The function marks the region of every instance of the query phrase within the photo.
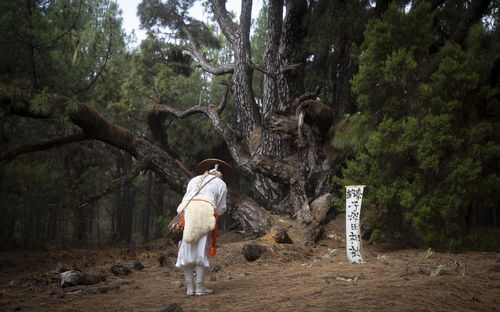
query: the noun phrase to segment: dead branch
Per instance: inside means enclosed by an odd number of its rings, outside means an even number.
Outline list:
[[[192,107],[186,110],[180,110],[174,107],[169,106],[161,103],[157,100],[150,104],[144,109],[143,114],[160,113],[166,113],[175,117],[181,119],[194,115],[198,114],[202,114],[209,115],[210,108],[206,106],[198,105]]]
[[[38,143],[30,145],[25,145],[10,151],[0,154],[0,161],[13,159],[18,156],[23,154],[41,151],[50,149],[64,145],[82,141],[90,139],[86,134],[82,133],[71,135],[54,139],[49,141],[43,142]]]
[[[192,53],[196,58],[200,66],[206,71],[212,74],[217,75],[222,75],[234,72],[234,64],[230,63],[219,66],[214,65],[208,61],[205,55],[200,49],[197,43],[192,34],[182,20],[182,29],[188,38],[191,47],[188,51]]]
[[[109,194],[115,190],[123,186],[131,183],[135,180],[142,170],[146,169],[146,165],[143,163],[139,163],[134,166],[130,172],[123,176],[119,178],[112,181],[110,185],[109,185],[103,190],[88,197],[88,199],[84,202],[80,203],[79,208],[81,209]]]

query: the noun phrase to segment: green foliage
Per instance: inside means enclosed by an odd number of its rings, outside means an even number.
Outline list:
[[[30,107],[31,112],[35,114],[44,115],[48,114],[50,110],[50,101],[51,97],[48,93],[46,87],[42,92],[35,95],[32,101],[32,105]]]
[[[158,38],[162,36],[163,28],[168,28],[176,33],[175,37],[181,39],[187,39],[182,29],[184,26],[188,29],[200,45],[219,50],[220,46],[220,42],[213,34],[213,28],[200,21],[188,16],[188,10],[193,6],[194,0],[177,0],[171,1],[145,0],[138,5],[138,15],[142,26],[154,32]],[[181,21],[181,17],[186,17],[189,23],[185,24]],[[163,38],[163,41],[168,41],[168,38]]]
[[[384,241],[383,237],[383,233],[378,229],[375,229],[372,233],[370,237],[370,241],[376,244]]]
[[[332,139],[332,146],[337,149],[342,150],[352,149],[355,154],[359,154],[364,148],[368,140],[371,133],[368,123],[369,119],[367,115],[359,114],[347,115],[342,119],[336,127],[338,129]]]
[[[51,118],[40,120],[33,119],[29,120],[3,113],[0,125],[0,150],[8,151],[72,134],[78,131],[66,122],[67,116],[79,109],[79,102],[84,102],[104,113],[110,119],[120,119],[104,110],[106,103],[119,101],[122,84],[127,70],[124,35],[117,5],[112,1],[81,1],[56,0],[52,1],[1,1],[0,6],[0,18],[2,30],[0,58],[0,80],[2,96],[7,96],[12,100],[14,108]],[[88,222],[94,218],[94,212],[104,210],[100,205],[90,205],[81,210],[75,209],[91,195],[101,190],[110,183],[114,166],[109,151],[100,144],[95,142],[68,145],[54,150],[21,156],[12,161],[1,161],[0,166],[0,195],[2,212],[5,212],[0,231],[1,248],[40,248],[50,243],[61,244],[71,240],[77,222]],[[56,95],[63,95],[72,98],[62,113],[50,104]],[[92,232],[92,226],[82,230]],[[26,99],[31,101],[28,107]]]
[[[411,240],[423,247],[431,246],[445,250],[458,251],[468,247],[466,238],[474,211],[481,209],[492,212],[499,204],[495,191],[499,178],[498,158],[500,149],[498,97],[491,96],[500,92],[498,86],[491,86],[488,80],[490,64],[494,55],[491,42],[499,33],[477,25],[470,31],[466,46],[446,42],[436,53],[429,53],[433,40],[433,14],[429,9],[429,5],[425,3],[405,13],[393,4],[380,20],[374,20],[368,24],[358,60],[361,67],[352,82],[361,112],[359,116],[344,119],[343,124],[347,130],[336,135],[333,140],[334,147],[351,146],[357,151],[357,158],[348,161],[342,172],[343,177],[334,179],[339,185],[366,184],[370,194],[363,202],[365,213],[364,222],[375,230],[376,237],[388,239],[392,230],[403,230]],[[371,135],[360,136],[363,132]],[[354,143],[359,142],[364,148]]]

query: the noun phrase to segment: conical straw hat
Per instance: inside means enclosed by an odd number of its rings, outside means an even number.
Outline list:
[[[222,178],[228,187],[233,183],[236,177],[236,173],[232,166],[222,160],[213,158],[209,158],[202,161],[196,166],[195,172],[197,175],[202,174],[206,171],[208,171],[214,168],[215,164],[219,164],[218,169],[222,174],[223,176]]]

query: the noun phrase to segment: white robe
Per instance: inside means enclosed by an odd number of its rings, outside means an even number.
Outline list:
[[[185,266],[194,264],[209,267],[208,252],[210,248],[212,231],[203,236],[196,242],[190,244],[182,241],[179,242],[180,246],[176,263],[176,267],[181,269]],[[216,212],[220,217],[226,210],[226,199],[227,187],[223,180],[219,178],[214,178],[206,185],[202,189],[195,197],[206,198],[210,199],[210,202],[214,203]],[[188,184],[186,194],[184,195],[183,202],[192,198],[196,191],[199,180],[204,178],[204,174],[191,179]],[[209,174],[205,178],[202,185],[214,176]]]

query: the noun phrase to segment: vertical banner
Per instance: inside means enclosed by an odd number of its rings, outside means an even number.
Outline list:
[[[346,186],[346,246],[347,256],[350,263],[356,263],[360,264],[364,262],[361,256],[361,245],[360,224],[359,226],[362,199],[364,187],[364,185],[353,185],[349,186]]]

